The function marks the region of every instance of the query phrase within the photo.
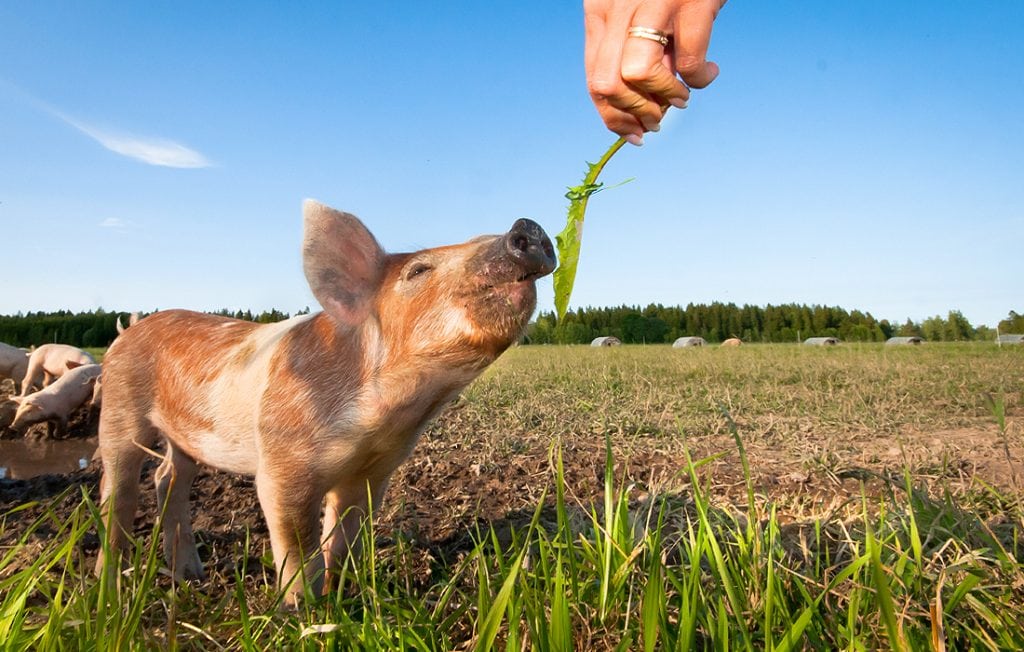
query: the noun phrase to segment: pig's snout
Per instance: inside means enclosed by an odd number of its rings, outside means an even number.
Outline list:
[[[553,246],[550,239],[544,231],[536,222],[524,218],[516,221],[510,230],[504,237],[504,244],[507,252],[522,268],[524,273],[521,280],[530,280],[543,276],[552,272],[556,265],[556,260]]]

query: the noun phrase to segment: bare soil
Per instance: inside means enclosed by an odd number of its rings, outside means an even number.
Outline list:
[[[848,505],[855,513],[863,496],[877,496],[903,487],[903,468],[911,469],[915,484],[955,493],[984,492],[987,484],[1001,494],[1015,496],[1024,448],[1013,422],[1005,435],[981,418],[976,426],[947,430],[900,432],[898,437],[881,437],[871,432],[845,432],[841,438],[807,431],[798,442],[773,440],[769,429],[744,438],[757,500],[776,503],[783,521],[805,523],[813,519],[841,516]],[[528,521],[546,489],[549,502],[553,493],[552,441],[531,424],[506,435],[500,447],[493,445],[493,436],[479,446],[461,424],[462,401],[457,401],[429,428],[411,456],[396,472],[375,524],[381,546],[400,535],[433,559],[452,559],[471,545],[474,534],[494,525],[499,533]],[[687,439],[685,449],[680,441],[655,434],[616,438],[613,442],[617,481],[631,487],[632,497],[641,501],[651,494],[685,494],[692,489],[685,462],[685,450],[695,461],[718,455],[701,468],[701,482],[722,506],[745,504],[747,497],[741,460],[727,421],[718,430]],[[269,561],[269,542],[252,479],[204,468],[193,486],[194,525],[206,568],[228,575],[241,562],[237,554],[249,536],[256,559],[246,559],[250,567]],[[82,491],[97,500],[100,466],[95,460],[85,470],[20,480],[0,479],[0,515],[7,523],[0,531],[0,552],[15,546],[26,526],[50,510],[63,520],[80,504]],[[582,507],[599,503],[603,488],[606,450],[603,436],[561,439],[567,495]],[[145,538],[151,531],[158,512],[152,482],[155,460],[145,466],[142,479],[145,489],[135,525],[136,534]],[[96,420],[83,410],[72,422],[69,438],[94,437]],[[23,560],[8,567],[10,573],[29,561],[33,543],[41,544],[54,534],[54,525],[45,525],[31,534]],[[94,536],[85,539],[85,556],[95,556],[99,540]],[[45,426],[35,426],[27,436],[45,436]],[[8,511],[28,503],[32,506],[8,515]],[[737,424],[741,433],[751,425]]]

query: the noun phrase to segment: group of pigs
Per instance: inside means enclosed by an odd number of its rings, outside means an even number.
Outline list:
[[[9,427],[16,432],[22,433],[32,425],[45,422],[49,436],[66,434],[69,419],[73,413],[87,403],[92,411],[100,408],[102,395],[101,374],[102,368],[88,352],[74,346],[63,344],[48,344],[29,350],[0,343],[0,379],[9,378],[13,380],[16,395],[8,398],[16,407]],[[119,320],[118,331],[124,330]]]

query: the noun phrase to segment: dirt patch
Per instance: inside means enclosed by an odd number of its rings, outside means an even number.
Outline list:
[[[762,363],[760,356],[698,359],[625,351],[638,357],[595,361],[590,350],[565,349],[556,361],[540,348],[519,352],[500,369],[472,386],[429,427],[409,460],[400,466],[378,511],[376,534],[385,542],[400,535],[438,559],[460,554],[478,530],[528,522],[542,496],[553,500],[553,451],[561,450],[567,498],[584,514],[602,501],[607,437],[613,448],[616,486],[627,487],[638,505],[651,496],[675,496],[684,501],[695,491],[686,464],[687,456],[698,465],[700,488],[722,510],[742,511],[748,500],[746,477],[732,430],[740,435],[747,455],[755,501],[774,506],[784,524],[853,518],[866,495],[869,499],[903,491],[905,469],[915,484],[937,495],[975,496],[966,503],[997,511],[1018,495],[1024,461],[1024,437],[1019,426],[1023,394],[1017,385],[989,378],[1016,378],[1016,359],[997,358],[984,383],[976,379],[978,362],[946,357],[919,367],[891,369],[872,353],[848,360],[821,359],[790,361],[790,349]],[[233,570],[247,535],[260,562],[269,558],[267,533],[252,480],[203,468],[191,491],[195,530],[207,569]],[[58,518],[67,518],[80,503],[82,490],[96,500],[100,467],[94,462],[84,470],[24,480],[0,480],[0,515],[34,500],[33,506],[8,515],[0,536],[0,551],[15,544],[29,524],[51,509]],[[152,482],[155,460],[144,467],[142,500],[134,532],[148,537],[158,516]],[[1002,432],[976,395],[989,386],[1007,386],[1007,428]],[[95,435],[96,417],[81,410],[71,422],[68,437],[80,439]],[[927,386],[930,379],[963,376],[953,385]],[[953,360],[961,371],[936,373],[934,369]],[[96,554],[96,538],[86,540],[86,554]],[[34,532],[32,539],[43,542],[52,529]],[[39,424],[28,434],[45,436],[45,426]],[[878,385],[895,383],[898,391],[881,391]],[[832,389],[855,381],[856,391]]]
[[[784,523],[839,516],[846,505],[855,513],[862,495],[881,495],[901,488],[904,467],[912,470],[915,484],[960,492],[977,491],[979,479],[1001,491],[1013,492],[1023,451],[1017,437],[1001,435],[994,426],[930,432],[907,432],[891,439],[864,432],[793,450],[752,437],[746,448],[757,501],[775,503]],[[445,414],[423,437],[411,458],[397,470],[378,516],[376,530],[384,545],[397,533],[444,559],[468,548],[475,532],[498,523],[499,528],[527,522],[545,491],[549,502],[553,495],[552,441],[530,430],[506,436],[500,444],[474,445],[473,434],[451,430],[458,422],[457,410]],[[654,494],[687,494],[692,488],[689,475],[684,473],[686,450],[694,461],[702,460],[701,485],[722,507],[747,503],[746,483],[735,443],[729,433],[715,433],[682,442],[662,437],[636,437],[613,441],[616,484],[628,487],[638,502]],[[238,552],[248,536],[257,557],[269,560],[269,540],[252,479],[203,468],[192,489],[194,524],[206,568],[228,574],[240,563]],[[23,480],[0,480],[0,515],[29,502],[35,505],[6,516],[0,548],[12,547],[25,528],[48,510],[65,519],[80,502],[83,491],[96,501],[100,468],[94,461],[84,470]],[[574,437],[560,441],[568,499],[584,508],[600,502],[604,484],[606,450],[603,437]],[[135,535],[146,537],[158,515],[152,481],[155,459],[144,467],[142,500],[135,524]],[[95,428],[87,415],[71,429],[75,436],[89,436]],[[37,530],[32,538],[41,542],[54,533],[50,526]],[[99,540],[91,536],[85,543],[86,555],[95,555]]]

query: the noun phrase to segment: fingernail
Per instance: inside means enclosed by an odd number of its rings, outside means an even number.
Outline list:
[[[638,147],[643,145],[643,140],[642,136],[635,134],[629,134],[624,137],[627,142],[633,145]]]
[[[680,109],[685,109],[687,106],[687,101],[681,98],[669,98],[669,103],[673,106]]]
[[[658,132],[660,129],[660,124],[655,122],[648,123],[644,123],[645,129],[650,132]]]

